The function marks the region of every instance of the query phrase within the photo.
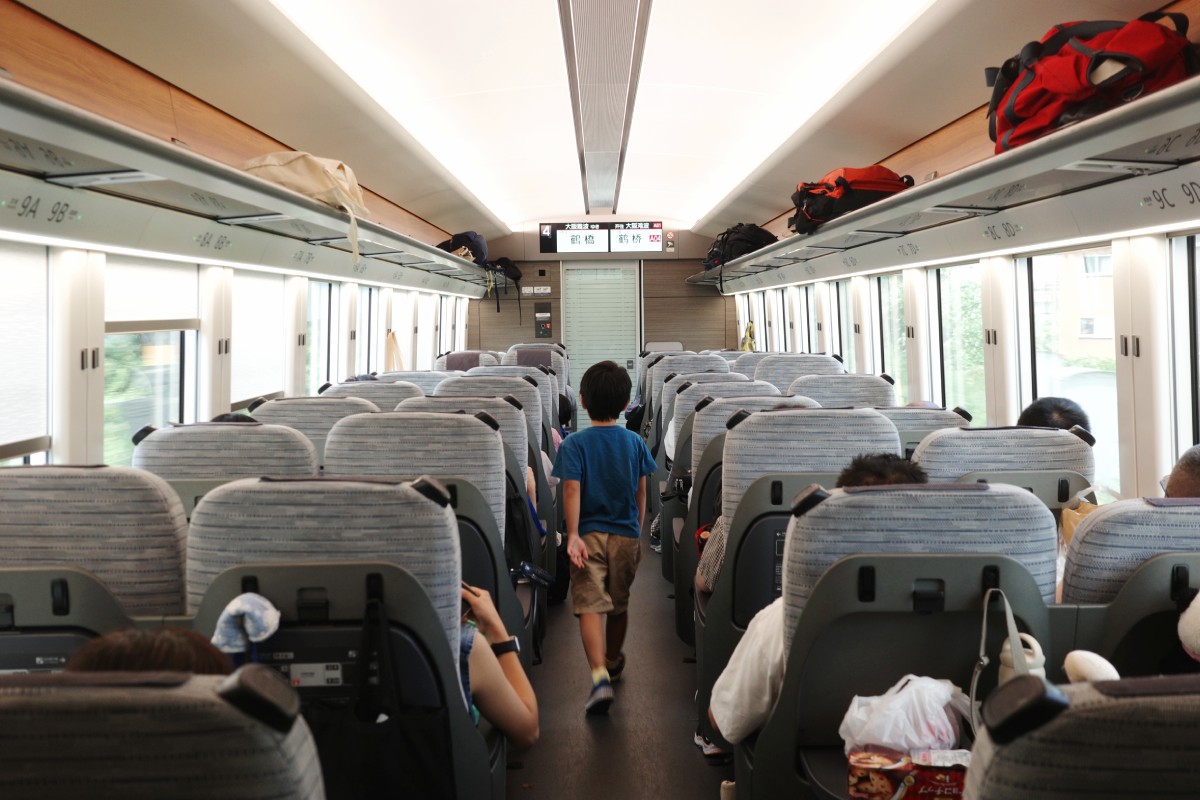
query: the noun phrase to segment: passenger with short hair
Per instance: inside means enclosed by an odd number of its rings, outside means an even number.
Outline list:
[[[713,685],[708,714],[713,727],[729,742],[736,744],[765,723],[781,690],[786,664],[783,649],[783,598],[779,597],[753,617],[724,670]],[[840,475],[836,484],[837,488],[928,483],[928,477],[920,466],[891,453],[859,454]]]
[[[1048,396],[1039,398],[1024,409],[1016,422],[1017,426],[1044,427],[1068,430],[1076,425],[1091,432],[1089,418],[1082,408],[1072,400],[1065,398]]]
[[[213,417],[209,422],[222,423],[254,423],[258,421],[248,414],[240,412],[229,412],[219,414]]]
[[[618,424],[618,418],[629,402],[632,384],[626,370],[610,360],[592,365],[580,380],[579,398],[591,421],[591,426],[566,437],[558,451],[553,475],[563,480],[564,516],[567,529],[567,554],[571,563],[571,592],[574,612],[579,620],[582,643],[592,675],[592,689],[584,708],[587,714],[605,714],[614,699],[613,682],[619,679],[626,663],[622,649],[627,629],[629,592],[641,557],[640,530],[645,513],[648,478],[657,467],[642,437]]]
[[[149,629],[131,628],[110,632],[88,642],[76,651],[65,666],[67,671],[117,671],[146,672],[163,671],[186,672],[203,675],[228,675],[234,670],[230,659],[206,638],[192,630],[178,627],[160,627]]]
[[[1200,498],[1200,445],[1196,445],[1185,451],[1179,458],[1163,486],[1165,496],[1169,498]]]

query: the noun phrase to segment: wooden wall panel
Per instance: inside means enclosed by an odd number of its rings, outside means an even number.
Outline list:
[[[559,264],[555,262],[517,262],[522,274],[521,287],[550,286],[550,295],[526,295],[521,297],[518,307],[517,290],[510,282],[506,297],[502,282],[499,291],[500,309],[498,313],[495,296],[472,301],[469,306],[468,349],[506,350],[511,344],[536,341],[534,334],[534,302],[551,302],[553,336],[549,341],[562,342],[562,314]]]
[[[713,288],[695,286],[685,283],[685,279],[698,271],[696,263],[687,262],[646,262],[643,273],[643,341],[681,341],[687,350],[720,349],[734,346],[730,341],[727,307],[733,309],[733,299],[720,296]]]
[[[0,5],[0,65],[19,83],[78,107],[129,126],[157,138],[169,140],[176,135],[169,84],[11,0],[4,0]]]
[[[0,0],[0,68],[6,69],[17,83],[160,139],[177,140],[193,152],[233,167],[264,153],[291,149],[286,145],[12,0]],[[377,194],[364,190],[373,221],[423,242],[436,244],[449,236],[445,231]]]

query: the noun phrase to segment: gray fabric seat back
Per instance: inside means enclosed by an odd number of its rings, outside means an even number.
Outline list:
[[[494,366],[499,363],[490,351],[472,350],[456,351],[440,355],[436,358],[434,369],[440,371],[464,371],[479,366]]]
[[[754,480],[766,474],[806,472],[836,473],[848,466],[853,457],[865,453],[899,453],[899,440],[895,427],[887,418],[870,409],[848,409],[800,408],[753,413],[730,430],[726,436],[723,455],[722,512],[728,521],[733,520],[742,495]]]
[[[558,342],[528,342],[526,343],[516,343],[510,346],[505,352],[512,352],[523,349],[545,349],[547,348],[556,350],[564,355],[567,354],[566,348]]]
[[[499,430],[502,440],[512,453],[518,467],[523,473],[528,464],[529,425],[519,401],[510,395],[505,398],[486,396],[442,396],[411,398],[402,402],[395,410],[399,412],[418,411],[440,413],[455,413],[462,411],[469,415],[484,411],[500,424]]]
[[[152,473],[133,468],[52,466],[0,468],[0,546],[4,567],[67,566],[82,568],[96,575],[121,603],[129,615],[182,614],[184,607],[184,565],[187,525],[180,499],[165,481]]]
[[[739,373],[729,373],[724,381],[684,382],[675,393],[673,418],[678,427],[682,426],[688,417],[695,412],[695,405],[706,396],[715,398],[736,396],[747,397],[754,396],[779,397],[778,389],[769,383],[735,379],[745,378]]]
[[[825,354],[771,354],[758,361],[753,374],[755,379],[770,382],[782,391],[786,390],[797,378],[810,375],[838,375],[845,374],[845,368],[841,361]]]
[[[505,529],[505,486],[506,474],[503,443],[499,431],[474,416],[424,412],[405,411],[348,417],[338,422],[330,433],[327,443],[325,471],[326,476],[366,476],[391,478],[427,475],[436,478],[460,478],[473,484],[487,501],[502,537]]]
[[[1079,800],[1083,798],[1147,798],[1194,796],[1200,777],[1200,761],[1180,753],[1180,748],[1191,751],[1191,740],[1181,733],[1200,728],[1200,675],[1132,678],[1120,681],[1072,684],[1060,687],[1069,701],[1069,707],[1044,724],[1000,746],[982,729],[973,748],[963,796],[982,800]],[[985,701],[985,709],[993,696],[1002,701],[998,690]]]
[[[375,380],[377,381],[352,381],[335,385],[322,392],[322,396],[341,397],[357,397],[370,401],[381,409],[392,409],[403,400],[415,396],[422,396],[424,393],[419,386],[405,381],[391,382]]]
[[[742,352],[730,365],[731,370],[748,376],[753,379],[755,374],[758,363],[767,357],[772,354],[765,352]]]
[[[888,381],[878,376],[858,374],[825,374],[803,376],[793,381],[788,387],[787,393],[810,397],[825,407],[875,408],[895,405],[895,395],[894,386]]]
[[[554,387],[553,377],[534,367],[514,366],[496,366],[494,367],[478,367],[467,371],[467,376],[480,376],[529,377],[536,382],[540,400],[542,424],[547,427],[554,427],[553,410],[557,401],[557,393]]]
[[[319,459],[323,454],[325,440],[329,430],[338,419],[358,413],[374,413],[380,410],[375,404],[361,398],[316,396],[311,397],[283,398],[269,401],[254,409],[253,416],[261,423],[285,426],[301,433],[315,446]]]
[[[743,351],[735,350],[701,350],[701,354],[713,354],[720,355],[728,361],[733,362],[740,356],[744,354]]]
[[[1062,597],[1064,603],[1106,603],[1113,600],[1126,581],[1142,563],[1162,553],[1200,551],[1200,498],[1133,498],[1102,505],[1080,521],[1068,547],[1065,562]]]
[[[385,382],[404,382],[416,385],[427,395],[433,394],[435,388],[443,380],[450,376],[447,372],[439,371],[417,371],[412,371],[381,372],[376,375],[377,380]]]
[[[542,422],[541,399],[537,386],[518,376],[467,375],[469,376],[452,376],[439,384],[434,393],[434,397],[458,397],[489,396],[502,398],[506,396],[513,396],[521,403],[523,412],[528,422],[530,434],[536,437],[533,441],[534,449],[539,449]]]
[[[455,654],[458,648],[461,568],[460,540],[453,510],[413,483],[361,481],[315,478],[306,480],[245,479],[223,485],[206,495],[195,508],[188,537],[187,589],[189,613],[195,613],[212,581],[224,570],[240,565],[369,560],[395,563],[410,572],[425,586]]]
[[[719,356],[687,353],[667,355],[650,367],[647,389],[651,397],[650,409],[655,412],[659,410],[662,399],[662,390],[668,376],[673,373],[677,374],[709,372],[728,373],[730,369],[729,363]]]
[[[891,420],[900,434],[903,446],[908,450],[906,454],[910,457],[921,439],[930,431],[943,428],[969,428],[970,420],[953,410],[901,407],[879,407],[875,409]]]
[[[1020,488],[1002,484],[956,484],[948,486],[914,485],[869,487],[830,490],[828,498],[789,520],[784,551],[783,591],[785,622],[785,648],[790,648],[792,632],[814,586],[826,569],[842,557],[863,553],[994,553],[1010,556],[1028,568],[1047,603],[1053,602],[1056,578],[1057,531],[1053,515],[1035,496]]]
[[[86,797],[211,799],[216,798],[320,800],[325,797],[321,769],[312,735],[303,718],[295,718],[286,733],[255,717],[255,705],[236,706],[218,692],[228,680],[244,685],[261,681],[280,682],[271,689],[286,698],[293,693],[286,680],[263,665],[248,665],[232,677],[158,672],[26,674],[0,676],[0,730],[4,731],[0,759],[0,795],[11,800],[63,800]],[[297,699],[294,706],[281,713],[284,721],[300,707]],[[259,700],[278,709],[280,704]]]
[[[738,391],[731,393],[721,390],[721,394],[714,394],[715,400],[696,412],[692,434],[692,474],[696,474],[705,450],[712,441],[727,430],[726,423],[735,412],[743,409],[751,412],[764,411],[780,406],[803,408],[819,408],[818,404],[806,398],[779,395],[762,388],[745,393]],[[747,382],[743,386],[765,386],[757,382]],[[715,391],[720,384],[709,384]],[[779,391],[771,386],[774,392]]]
[[[751,382],[739,373],[719,372],[680,373],[665,381],[660,392],[659,401],[659,406],[662,410],[662,420],[664,428],[674,416],[678,391],[684,384],[698,385],[706,383],[726,383],[733,382],[745,384]]]
[[[302,433],[287,426],[253,423],[198,423],[161,428],[150,434],[135,447],[133,454],[133,466],[153,473],[169,481],[196,480],[220,480],[268,475],[279,477],[317,475],[318,463],[314,444]]]
[[[1094,455],[1089,444],[1069,431],[1049,428],[1007,427],[1003,428],[949,428],[932,431],[915,450],[912,459],[924,468],[932,482],[952,482],[972,471],[1053,470],[1070,470],[1078,473],[1091,483],[1095,478]]]
[[[504,366],[535,366],[543,365],[553,369],[561,386],[570,383],[569,366],[569,361],[563,352],[557,348],[549,346],[542,348],[523,346],[504,353],[500,364]]]
[[[650,367],[655,363],[668,355],[680,354],[684,351],[673,351],[668,353],[651,351],[639,357],[637,363],[637,380],[635,388],[636,397],[640,399],[642,405],[649,405],[649,391]]]

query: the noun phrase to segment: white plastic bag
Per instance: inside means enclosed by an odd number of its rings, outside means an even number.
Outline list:
[[[969,699],[959,688],[949,681],[909,674],[903,678],[883,695],[868,697],[855,696],[839,728],[839,734],[844,740],[846,754],[870,746],[881,746],[903,752],[918,750],[948,750],[956,748],[961,728],[959,717],[969,718]]]

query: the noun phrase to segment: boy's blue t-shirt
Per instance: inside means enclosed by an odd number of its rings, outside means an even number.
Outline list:
[[[637,511],[636,492],[639,478],[655,473],[656,464],[642,437],[624,427],[615,426],[594,426],[567,436],[560,445],[552,475],[564,480],[577,480],[581,482],[579,534],[597,531],[636,538],[641,534]]]

